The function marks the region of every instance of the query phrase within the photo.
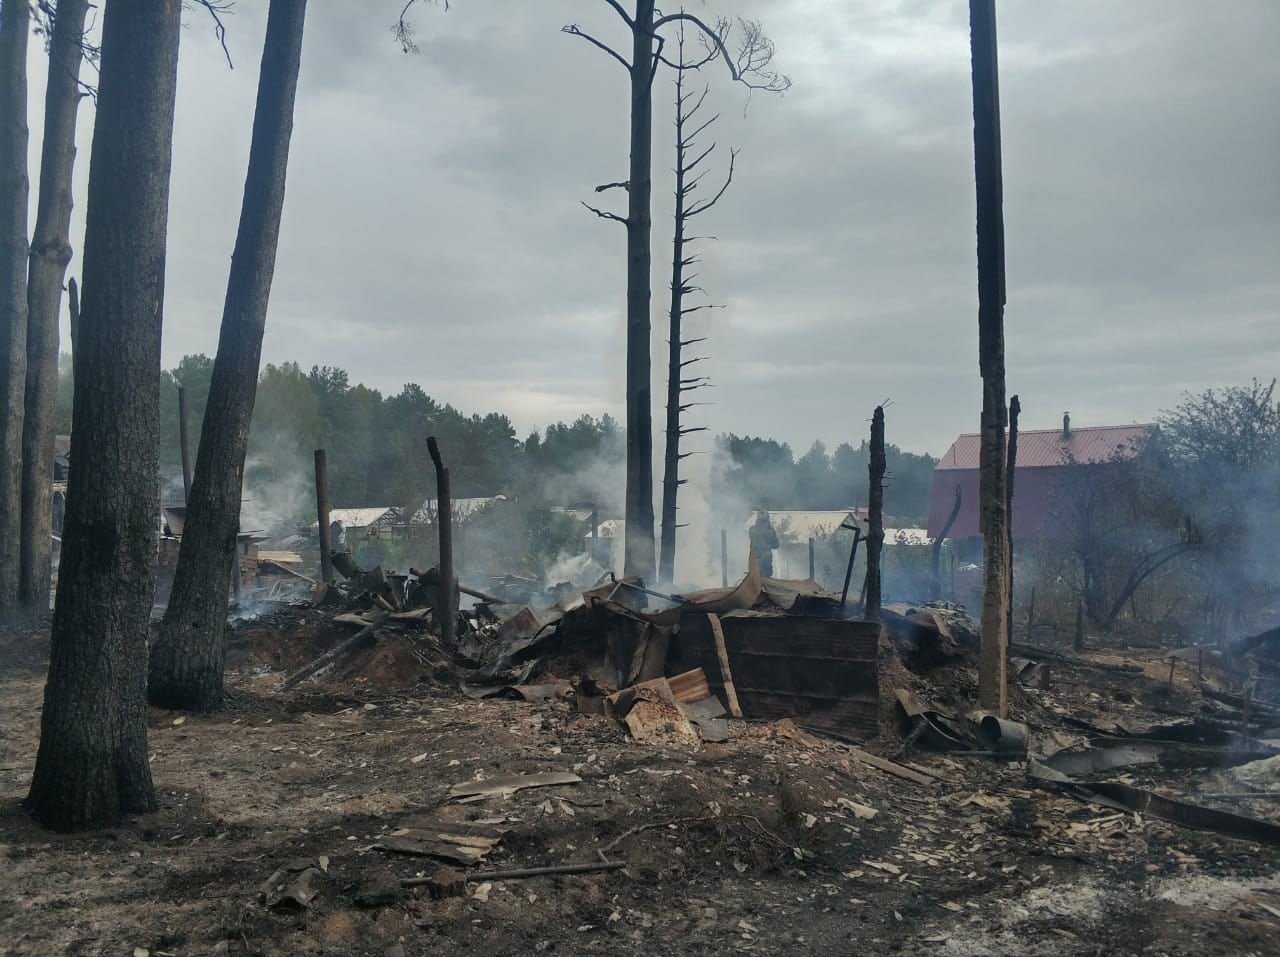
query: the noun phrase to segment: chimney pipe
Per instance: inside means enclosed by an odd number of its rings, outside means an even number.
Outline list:
[[[1072,438],[1072,434],[1070,424],[1070,417],[1069,412],[1064,412],[1063,418],[1062,439],[1064,442],[1068,441]]]

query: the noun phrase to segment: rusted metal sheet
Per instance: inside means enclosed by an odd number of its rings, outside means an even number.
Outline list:
[[[731,614],[721,618],[734,683],[744,717],[771,720],[789,717],[801,725],[828,731],[845,738],[869,739],[879,731],[878,623],[802,617]],[[712,691],[724,699],[721,669],[709,623],[701,616],[686,618],[673,644],[677,646],[681,670],[702,667]]]

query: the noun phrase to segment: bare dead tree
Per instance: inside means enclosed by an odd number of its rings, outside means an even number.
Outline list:
[[[1090,624],[1105,634],[1111,630],[1128,603],[1145,583],[1170,563],[1201,548],[1204,543],[1200,528],[1182,508],[1171,463],[1153,433],[1138,446],[1116,451],[1108,461],[1083,463],[1067,455],[1064,473],[1054,489],[1049,511],[1074,566],[1070,577],[1080,605]]]
[[[971,42],[977,218],[979,358],[983,392],[981,428],[979,502],[984,548],[984,589],[979,677],[979,706],[1002,717],[1007,714],[1007,606],[1009,599],[1006,479],[1006,428],[1004,328],[1005,276],[997,44],[994,0],[970,0]]]
[[[27,350],[23,436],[20,602],[32,613],[48,610],[51,571],[52,479],[57,410],[59,327],[63,279],[71,258],[70,223],[73,204],[72,179],[76,155],[75,137],[78,108],[82,95],[80,77],[88,0],[59,0],[56,10],[46,10],[49,53],[37,215],[31,247],[27,288],[28,305]]]
[[[713,55],[686,64],[684,60],[685,32],[682,24],[677,32],[676,106],[675,115],[676,145],[674,234],[673,238],[665,444],[659,561],[659,579],[667,583],[674,581],[679,487],[687,482],[679,477],[680,463],[694,453],[680,451],[683,436],[707,429],[683,425],[684,415],[698,403],[687,400],[690,393],[710,386],[707,377],[687,374],[690,367],[705,360],[705,356],[685,357],[685,348],[705,341],[705,337],[684,339],[683,318],[701,310],[717,307],[710,303],[687,304],[686,297],[706,292],[696,284],[697,274],[687,271],[700,261],[696,253],[688,252],[691,242],[715,237],[690,235],[687,231],[691,220],[715,206],[731,184],[738,150],[730,150],[727,172],[715,193],[702,200],[694,196],[709,168],[704,167],[718,146],[715,142],[705,149],[698,148],[697,138],[717,121],[719,113],[702,120],[698,115],[710,92],[707,85],[698,93],[685,87],[686,74],[703,66]]]
[[[31,26],[28,0],[5,0],[0,7],[0,618],[17,610],[20,578],[20,539],[22,448],[26,371],[28,228],[28,198],[27,51]]]
[[[282,215],[296,91],[301,59],[307,0],[271,0],[270,4],[240,221],[228,281],[219,342],[200,438],[183,539],[172,590],[159,636],[150,653],[148,692],[151,703],[168,708],[208,710],[221,703],[225,660],[224,635],[230,569],[239,567],[236,557],[244,466]]]
[[[679,70],[679,64],[664,55],[666,31],[687,26],[694,30],[708,53],[704,62],[723,61],[733,80],[753,89],[782,93],[791,86],[789,78],[773,69],[774,48],[757,23],[739,20],[736,37],[731,40],[732,22],[720,18],[713,26],[691,12],[660,14],[653,0],[635,0],[634,13],[630,15],[619,0],[604,0],[624,23],[631,37],[631,58],[573,24],[563,27],[563,32],[581,38],[604,52],[627,70],[630,89],[630,166],[627,180],[597,189],[623,188],[629,196],[626,216],[587,206],[596,216],[625,225],[627,236],[627,325],[626,402],[627,450],[625,524],[625,573],[650,577],[655,567],[652,461],[651,355],[650,351],[651,313],[652,85],[660,65]]]

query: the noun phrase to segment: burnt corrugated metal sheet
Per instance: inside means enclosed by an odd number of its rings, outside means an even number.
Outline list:
[[[1017,469],[1061,466],[1069,464],[1096,464],[1136,455],[1155,427],[1148,424],[1078,428],[1072,430],[1070,439],[1064,442],[1062,429],[1019,432],[1018,438]],[[980,434],[975,433],[960,435],[936,465],[936,470],[977,470],[980,466]]]
[[[745,717],[772,720],[790,717],[799,724],[825,730],[844,738],[866,740],[879,734],[878,638],[880,625],[872,622],[732,614],[721,617],[733,681]],[[724,700],[723,679],[709,623],[704,616],[687,616],[674,640],[681,670],[702,667],[712,691]]]

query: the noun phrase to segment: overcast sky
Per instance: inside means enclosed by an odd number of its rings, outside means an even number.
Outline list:
[[[627,76],[615,61],[559,28],[572,22],[622,48],[627,36],[603,0],[458,0],[414,13],[420,56],[402,55],[389,30],[401,0],[311,0],[265,360],[344,366],[352,378],[393,393],[409,380],[467,412],[504,411],[522,433],[555,420],[623,410],[624,230],[583,210],[595,185],[627,176]],[[1077,425],[1146,421],[1190,391],[1280,373],[1280,57],[1280,4],[1272,0],[1006,0],[998,5],[1007,241],[1009,390],[1022,396],[1024,428],[1054,427],[1067,409]],[[887,399],[889,441],[940,455],[958,432],[977,430],[979,402],[967,4],[946,0],[690,0],[691,11],[760,17],[794,86],[786,96],[744,95],[721,68],[706,70],[720,151],[742,149],[731,191],[700,225],[720,239],[703,247],[702,284],[722,308],[702,323],[716,404],[697,410],[698,425],[789,440],[800,454],[812,440],[860,442],[874,404]],[[190,10],[182,39],[171,203],[164,350],[167,367],[189,352],[214,353],[248,150],[267,0],[240,0],[227,18],[230,71],[204,13]],[[654,373],[663,369],[670,242],[671,76],[659,75],[655,102]],[[73,244],[80,249],[93,110],[83,108]],[[46,59],[31,46],[32,162],[37,162]]]

